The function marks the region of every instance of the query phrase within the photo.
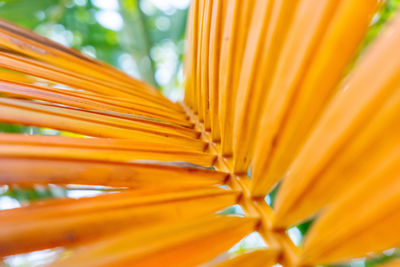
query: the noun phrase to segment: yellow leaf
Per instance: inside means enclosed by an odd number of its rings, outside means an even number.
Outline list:
[[[101,111],[108,112],[108,114],[128,119],[144,117],[144,119],[148,119],[152,118],[154,122],[175,124],[180,126],[189,127],[193,125],[186,120],[186,115],[170,109],[164,109],[153,106],[147,106],[142,103],[133,103],[129,105],[121,103],[116,103],[114,99],[110,99],[103,96],[100,98],[93,95],[86,95],[81,92],[75,92],[63,89],[45,87],[18,83],[11,80],[3,80],[1,76],[0,85],[0,93],[3,93],[8,96],[19,97],[23,97],[28,99],[32,99],[45,101],[95,111]]]
[[[197,62],[198,38],[199,28],[199,22],[200,18],[199,11],[199,7],[201,0],[192,0],[190,6],[189,11],[190,15],[189,19],[191,24],[188,24],[188,45],[185,57],[185,72],[186,76],[185,93],[185,100],[188,105],[193,111],[194,113],[198,113],[197,107],[196,94],[196,66],[195,62]]]
[[[176,224],[173,226],[163,226],[145,231],[139,232],[136,230],[129,232],[125,232],[108,239],[99,241],[90,246],[83,247],[70,257],[62,261],[56,262],[53,266],[117,266],[172,266],[176,267],[181,266],[195,266],[213,258],[228,249],[245,236],[253,231],[255,226],[256,220],[248,218],[228,217],[215,217]]]
[[[191,151],[184,147],[175,146],[168,144],[135,141],[115,139],[72,138],[57,136],[25,136],[14,134],[0,134],[0,157],[16,157],[37,158],[72,159],[83,159],[107,161],[115,161],[128,162],[148,160],[157,161],[174,161],[189,162],[195,164],[206,166],[212,166],[217,157],[212,154],[203,152]]]
[[[228,177],[228,173],[190,167],[182,167],[157,164],[151,162],[147,163],[128,163],[106,162],[99,161],[47,158],[36,158],[32,157],[28,158],[18,157],[0,157],[0,184],[17,184],[22,185],[45,184],[72,184],[95,185],[136,188],[145,187],[186,187],[216,185],[222,185]]]
[[[197,71],[196,76],[197,77],[196,82],[197,82],[196,87],[199,88],[200,98],[198,98],[199,105],[199,113],[198,111],[199,120],[204,122],[204,126],[205,130],[210,130],[211,125],[210,121],[209,106],[209,75],[208,71],[209,67],[209,57],[210,35],[212,15],[212,8],[214,0],[206,1],[202,4],[203,11],[202,18],[200,22],[199,45],[199,51],[196,70]]]
[[[209,52],[209,62],[208,71],[209,75],[208,80],[208,84],[207,86],[209,90],[208,94],[209,100],[209,108],[211,137],[213,141],[220,141],[221,137],[220,133],[219,116],[218,112],[219,112],[218,104],[219,100],[219,78],[220,60],[222,37],[222,32],[224,28],[225,17],[227,0],[221,0],[217,1],[213,1],[211,20]]]
[[[400,89],[387,101],[381,109],[371,116],[369,121],[362,131],[356,134],[352,140],[332,162],[312,181],[312,186],[307,187],[307,191],[300,198],[296,199],[295,198],[286,200],[287,204],[294,200],[289,210],[285,214],[279,210],[277,216],[277,220],[282,220],[283,216],[285,221],[297,222],[310,216],[322,208],[340,199],[341,192],[347,188],[351,188],[364,180],[366,176],[387,158],[392,152],[400,147],[400,128],[398,123],[400,108]],[[382,138],[383,134],[386,137]],[[288,188],[281,188],[284,190]]]
[[[309,64],[314,58],[314,50],[318,49],[324,34],[324,30],[334,15],[340,1],[333,0],[325,1],[306,0],[300,2],[293,17],[292,26],[288,31],[287,36],[278,59],[273,77],[266,90],[268,92],[262,107],[259,122],[259,127],[254,155],[252,172],[253,186],[253,194],[258,196],[266,193],[264,183],[266,183],[263,174],[263,168],[269,164],[269,160],[274,149],[280,131],[285,118],[285,114],[291,103],[291,98],[297,86],[309,68]],[[268,188],[269,190],[274,184],[273,182]]]
[[[173,144],[191,145],[204,147],[204,143],[197,139],[198,133],[191,129],[180,127],[171,128],[154,125],[151,122],[147,123],[114,117],[107,114],[94,112],[80,109],[57,106],[58,105],[41,104],[30,101],[17,100],[5,98],[0,98],[0,121],[20,124],[51,128],[66,131],[74,132],[97,137],[131,138],[135,138],[136,140],[166,142]]]
[[[222,38],[220,61],[224,64],[220,64],[219,75],[218,111],[220,124],[221,138],[221,150],[223,155],[232,155],[233,127],[233,122],[236,104],[237,86],[247,39],[250,29],[250,21],[254,11],[255,1],[247,1],[234,0],[227,1],[224,28],[221,34]]]
[[[34,33],[4,20],[0,20],[0,45],[14,51],[66,69],[88,76],[92,76],[98,79],[109,81],[116,85],[136,90],[156,92],[156,89],[142,82],[131,77],[115,68],[94,59],[85,56],[69,48],[67,48],[49,39],[41,37]]]
[[[25,207],[8,210],[0,211],[0,256],[7,255],[60,246],[69,246],[95,240],[108,235],[116,235],[124,229],[133,228],[136,234],[157,225],[166,225],[175,224],[188,219],[209,215],[228,206],[236,204],[237,193],[230,191],[214,188],[204,189],[189,189],[182,191],[167,190],[137,191],[108,194],[90,198],[50,200],[41,202]]]
[[[53,266],[215,266],[271,266],[278,263],[284,266],[309,266],[338,263],[399,246],[400,204],[400,89],[400,16],[394,19],[365,53],[359,45],[370,24],[375,30],[387,16],[374,13],[381,0],[194,0],[190,3],[184,72],[185,103],[173,103],[154,87],[136,79],[111,66],[13,24],[0,19],[0,122],[54,129],[71,137],[0,134],[0,185],[34,188],[38,185],[57,184],[69,189],[73,185],[106,186],[108,194],[87,198],[38,201],[15,209],[0,211],[0,257],[49,248],[64,247],[68,250]],[[245,253],[228,261],[228,249],[245,236],[256,230],[269,248]],[[297,224],[315,215],[312,227],[305,236],[303,248],[296,246],[289,236],[289,227]],[[215,213],[233,205],[242,207],[243,217],[220,215]],[[276,199],[266,195],[281,180]],[[126,8],[139,9],[136,0],[130,0]],[[274,200],[274,210],[267,202]]]
[[[381,164],[374,169],[370,171],[370,175],[366,176],[362,181],[347,190],[341,198],[329,207],[315,223],[306,238],[302,259],[302,263],[323,264],[329,264],[363,256],[369,252],[377,252],[400,246],[399,236],[400,214],[398,210],[400,203],[400,177],[399,173],[400,159],[400,147],[388,154]]]
[[[259,176],[260,181],[256,186],[255,193],[261,195],[267,193],[277,181],[284,177],[286,171],[305,139],[313,123],[325,106],[327,102],[334,92],[347,66],[352,59],[367,29],[373,14],[377,9],[378,0],[352,0],[350,1],[341,1],[327,26],[322,38],[315,49],[314,54],[306,72],[298,83],[294,85],[292,95],[288,97],[288,106],[285,112],[285,118],[278,132],[269,156],[261,150],[255,155],[254,176]],[[334,53],[340,49],[340,53]]]
[[[400,54],[396,52],[400,41],[400,16],[383,32],[378,40],[372,45],[363,58],[357,65],[351,75],[344,82],[335,96],[329,104],[294,161],[290,168],[277,197],[277,217],[275,223],[277,227],[284,227],[298,222],[289,217],[291,209],[315,182],[326,168],[338,157],[349,143],[355,138],[357,133],[363,131],[366,125],[387,100],[397,92],[400,84]]]
[[[0,79],[10,80],[13,81],[27,83],[31,84],[35,82],[37,82],[37,80],[32,77],[16,72],[0,69]]]
[[[106,95],[112,95],[125,97],[142,99],[162,104],[173,107],[173,103],[165,100],[159,93],[148,91],[136,90],[128,89],[124,87],[114,85],[108,82],[102,81],[92,77],[61,68],[30,58],[29,58],[6,51],[2,51],[0,54],[0,67],[7,69],[41,78],[73,87]]]
[[[255,141],[254,134],[256,133],[259,120],[260,107],[266,94],[266,85],[271,76],[264,73],[271,73],[275,61],[273,58],[279,54],[279,49],[290,22],[290,15],[296,7],[296,1],[267,1],[261,0],[255,2],[255,12],[251,22],[249,34],[240,75],[236,100],[236,110],[234,119],[233,138],[233,167],[235,172],[239,173],[246,172],[249,166],[253,153],[253,145]],[[291,8],[285,8],[289,3]]]

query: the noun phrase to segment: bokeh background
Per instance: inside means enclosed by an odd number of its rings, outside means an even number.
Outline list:
[[[182,63],[184,48],[184,41],[188,7],[191,0],[0,0],[0,17],[27,28],[67,46],[81,51],[86,54],[104,61],[115,66],[133,76],[143,80],[159,88],[166,95],[173,100],[181,100],[183,96],[182,84],[183,82]],[[394,15],[400,4],[400,0],[381,0],[383,4],[381,9],[374,18],[369,32],[362,47],[363,48],[373,40],[387,20]]]
[[[137,78],[145,81],[159,88],[166,96],[175,101],[183,100],[183,74],[182,67],[187,13],[190,0],[0,0],[0,17],[27,28],[67,46],[79,50],[88,55],[99,59],[111,64]],[[6,209],[18,207],[29,202],[46,198],[61,197],[80,197],[104,193],[106,189],[96,188],[83,188],[71,186],[67,187],[46,187],[38,186],[33,189],[27,189],[4,186],[0,186],[0,209]],[[398,10],[400,6],[400,0],[386,0],[373,18],[368,34],[359,49],[359,56],[379,33],[382,28]],[[48,250],[39,252],[10,257],[0,261],[0,267],[11,267],[41,266],[57,257],[62,252],[55,250]],[[369,267],[400,255],[400,251],[395,249],[380,254],[354,261],[346,266]],[[0,132],[8,132],[32,134],[70,134],[45,129],[0,123]],[[251,235],[233,248],[232,252],[264,246],[262,239],[255,235]],[[307,231],[312,222],[312,220],[289,230],[290,237],[297,243],[301,243],[303,236]],[[265,198],[269,204],[273,205],[275,190]],[[240,207],[233,207],[224,213],[241,213]]]
[[[186,26],[187,12],[190,0],[2,0],[0,4],[0,17],[32,30],[49,38],[113,65],[134,76],[162,89],[171,99],[178,100],[182,99],[182,59],[184,47],[184,38]]]

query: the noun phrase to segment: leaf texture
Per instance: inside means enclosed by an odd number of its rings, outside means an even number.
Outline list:
[[[136,188],[145,187],[183,187],[194,186],[217,185],[223,184],[228,177],[227,173],[191,167],[182,167],[157,164],[154,162],[131,163],[113,162],[105,162],[81,159],[82,160],[49,158],[23,157],[10,157],[0,157],[0,168],[1,172],[0,181],[1,184],[17,184],[22,185],[45,184],[72,184],[95,185]]]
[[[288,177],[284,181],[278,196],[277,207],[278,212],[276,226],[285,226],[295,223],[295,220],[288,220],[289,210],[310,185],[316,181],[323,170],[326,169],[335,156],[340,158],[340,154],[346,144],[354,138],[358,132],[362,131],[377,111],[381,109],[385,102],[396,94],[399,83],[400,59],[399,54],[393,55],[392,53],[397,50],[397,44],[399,40],[400,20],[396,19],[386,30],[375,44],[369,50],[363,59],[354,70],[352,74],[341,87],[321,117],[310,136],[290,168]],[[386,66],[384,70],[380,69],[382,65]]]
[[[74,138],[54,136],[47,137],[39,136],[31,136],[27,137],[16,135],[0,134],[0,157],[18,157],[41,158],[68,159],[83,159],[105,161],[123,162],[146,161],[184,161],[199,165],[208,166],[212,166],[216,159],[215,155],[202,152],[188,151],[183,147],[147,142],[138,142],[126,140],[112,139],[95,139],[91,138],[87,139]]]
[[[115,117],[107,114],[95,113],[87,110],[75,109],[60,106],[41,104],[30,101],[0,98],[0,121],[11,123],[44,127],[73,132],[96,137],[131,138],[145,141],[168,142],[174,144],[198,144],[203,147],[205,146],[195,137],[199,134],[189,129],[169,129],[166,127],[161,127],[147,123]]]
[[[152,119],[153,123],[176,124],[186,127],[190,127],[194,126],[186,121],[187,116],[184,114],[172,111],[164,108],[164,109],[153,106],[147,106],[142,103],[119,103],[113,99],[91,95],[85,95],[80,92],[78,93],[71,90],[52,88],[21,83],[17,83],[11,80],[0,80],[0,92],[8,96],[45,101],[94,111],[102,111],[115,116],[130,119],[143,117],[142,120],[148,120]]]
[[[385,160],[371,172],[371,174],[351,190],[348,190],[341,199],[331,206],[317,221],[307,236],[304,254],[302,260],[304,262],[321,263],[325,264],[362,256],[369,252],[376,252],[399,246],[400,243],[396,231],[400,221],[400,217],[397,211],[400,204],[400,185],[400,181],[398,171],[400,160],[399,148],[387,156]],[[357,208],[357,212],[354,212],[354,203],[358,203]]]
[[[138,191],[117,193],[88,198],[51,200],[25,207],[0,212],[1,222],[0,254],[1,256],[60,246],[69,246],[94,240],[107,235],[116,234],[124,229],[134,228],[137,233],[155,225],[167,225],[177,223],[187,219],[209,215],[228,206],[236,204],[237,193],[230,191],[215,188],[179,191],[156,190],[155,192]]]
[[[271,100],[271,104],[266,103],[266,118],[261,123],[261,132],[266,142],[265,134],[268,129],[272,129],[273,119],[272,103],[282,108],[282,115],[276,115],[283,117],[282,122],[277,124],[278,129],[270,144],[264,143],[271,148],[267,150],[265,146],[258,146],[255,154],[253,175],[256,180],[260,177],[261,182],[255,185],[254,194],[266,194],[276,182],[284,176],[289,164],[293,161],[299,147],[303,144],[304,140],[314,121],[318,116],[335,90],[336,86],[353,56],[366,31],[373,14],[377,7],[378,1],[339,1],[327,25],[325,30],[319,38],[318,46],[313,49],[314,52],[303,67],[299,67],[299,72],[303,71],[298,81],[294,81],[293,87],[285,93],[281,90],[276,94],[282,94],[285,99],[280,106],[278,99],[272,93],[267,97]],[[285,88],[277,83],[270,88]],[[299,21],[299,28],[295,27],[294,30],[300,32],[301,27]],[[298,41],[293,40],[293,46],[298,45]],[[340,50],[339,56],[333,52]],[[282,76],[278,72],[276,77]],[[283,82],[287,83],[287,77]],[[288,66],[282,68],[287,70]]]
[[[277,263],[287,266],[308,266],[335,264],[400,246],[398,233],[400,196],[400,129],[398,125],[400,108],[400,15],[394,18],[376,40],[364,51],[360,46],[370,26],[382,20],[375,12],[382,3],[377,0],[291,0],[192,0],[189,9],[185,62],[185,103],[173,103],[152,86],[131,77],[115,68],[6,21],[0,19],[0,122],[58,130],[60,134],[76,137],[11,134],[0,134],[0,185],[24,188],[55,184],[67,189],[73,185],[110,186],[113,193],[77,199],[66,198],[38,201],[18,208],[0,211],[0,257],[50,248],[63,247],[69,250],[52,266],[272,266]],[[244,253],[232,259],[228,250],[245,236],[257,231],[269,248]],[[288,229],[312,218],[313,223],[299,249],[290,238]],[[216,213],[234,205],[241,205],[243,217],[222,215],[227,212]],[[265,202],[270,199],[272,207]]]
[[[221,138],[221,149],[223,155],[232,155],[233,121],[237,91],[237,83],[243,58],[244,50],[250,26],[250,19],[253,13],[255,1],[245,1],[233,0],[227,2],[224,26],[222,33],[222,37],[220,61],[225,64],[220,64],[219,75],[219,85],[218,103]]]
[[[163,226],[151,229],[139,233],[135,231],[126,232],[106,240],[100,241],[79,251],[72,257],[63,261],[57,262],[54,266],[72,266],[78,264],[81,266],[102,266],[129,265],[134,263],[137,266],[194,266],[207,261],[218,255],[233,245],[246,235],[252,232],[255,226],[255,220],[250,218],[226,217],[219,217],[215,218],[206,218],[199,220],[181,223],[171,226]],[[201,249],[202,253],[196,253]]]
[[[279,50],[291,19],[291,14],[296,7],[296,1],[257,1],[255,5],[255,14],[252,19],[248,39],[248,43],[244,55],[242,68],[240,74],[236,103],[236,110],[234,119],[233,154],[233,166],[236,173],[245,172],[248,168],[252,158],[255,140],[252,135],[258,130],[259,114],[262,102],[266,94],[266,85],[272,76],[263,73],[272,73]],[[292,8],[284,8],[290,4]],[[257,19],[263,16],[263,20]]]

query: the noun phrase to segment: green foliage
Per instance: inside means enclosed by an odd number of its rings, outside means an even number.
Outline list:
[[[278,191],[279,191],[280,183],[278,183],[274,188],[274,189],[265,197],[269,199],[269,204],[273,209],[274,205],[276,196]]]
[[[379,265],[389,261],[393,259],[398,258],[400,257],[400,250],[396,249],[398,250],[388,251],[383,254],[378,256],[379,257],[374,257],[365,261],[365,267],[371,267]]]
[[[364,45],[367,45],[371,43],[381,31],[385,24],[392,19],[397,12],[400,7],[400,0],[385,0],[382,5],[380,9],[374,17],[371,25],[364,42]]]
[[[23,203],[28,202],[36,201],[37,200],[53,198],[59,197],[63,197],[65,196],[65,192],[62,188],[56,187],[52,187],[50,188],[42,186],[36,186],[33,188],[23,188],[13,187],[9,189],[0,196],[7,196],[13,198],[18,201]]]
[[[297,227],[301,233],[303,237],[305,236],[307,232],[310,228],[314,220],[315,219],[311,219],[307,221],[302,223],[299,225]]]
[[[180,70],[183,53],[183,42],[186,26],[187,8],[169,6],[159,0],[160,6],[155,5],[152,0],[109,0],[105,1],[85,0],[0,0],[0,17],[22,26],[33,30],[52,39],[96,57],[121,69],[136,77],[164,90],[167,94],[181,87],[181,80],[177,75]],[[105,25],[104,20],[110,22],[122,20],[122,24],[115,28]],[[113,15],[105,19],[100,16],[105,15]]]
[[[4,123],[0,123],[0,133],[27,133],[30,131],[31,127],[19,125],[10,124]]]
[[[39,14],[41,12],[57,5],[60,1],[58,0],[9,0],[7,1],[0,1],[0,17],[20,25],[24,27],[33,29],[39,25],[42,21]]]

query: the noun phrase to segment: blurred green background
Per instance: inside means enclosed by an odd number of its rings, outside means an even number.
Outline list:
[[[162,89],[164,93],[174,100],[182,100],[182,59],[188,6],[191,0],[4,0],[0,2],[0,17],[27,28],[63,44],[81,51],[115,66],[132,75]]]
[[[70,47],[109,63],[135,77],[145,81],[157,87],[172,100],[181,100],[183,96],[183,81],[182,64],[187,13],[190,0],[0,0],[0,17],[19,25],[33,30],[38,33]],[[61,188],[56,186],[46,187],[38,186],[32,189],[0,187],[0,209],[17,207],[31,201],[47,198],[67,196],[72,197],[86,196],[101,193],[105,189],[97,188],[81,188],[77,187]],[[360,54],[377,36],[386,22],[395,14],[400,6],[400,0],[388,0],[382,2],[381,8],[374,17],[367,35],[359,50]],[[54,249],[37,254],[33,253],[7,259],[3,264],[0,260],[0,266],[41,266],[55,255]],[[0,132],[7,132],[37,134],[61,134],[56,131],[0,123]],[[400,254],[399,250],[390,250],[376,257],[357,260],[346,266],[373,266]],[[289,230],[289,234],[295,242],[300,243],[312,220]],[[258,247],[263,245],[258,236],[253,235],[236,246],[232,251]],[[268,203],[273,205],[276,190],[265,198]],[[240,207],[232,207],[226,213],[241,213]]]

